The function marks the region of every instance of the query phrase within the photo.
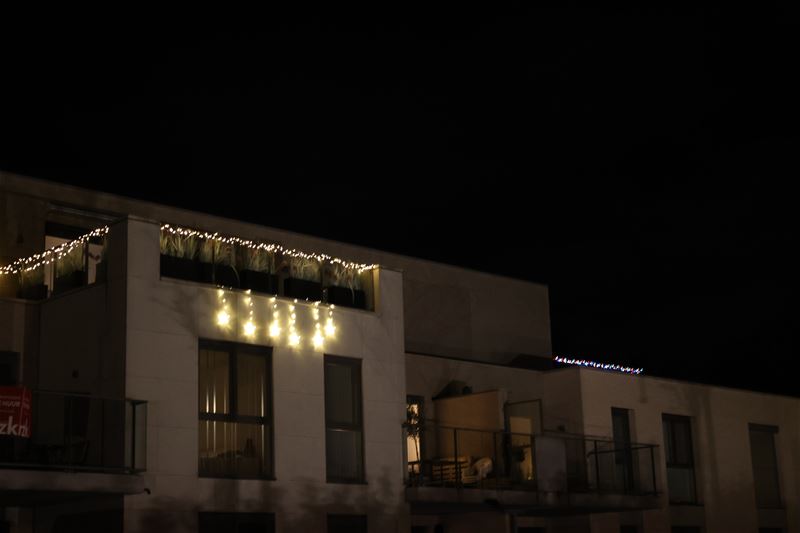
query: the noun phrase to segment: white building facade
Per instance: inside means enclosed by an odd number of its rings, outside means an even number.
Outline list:
[[[0,174],[0,393],[11,404],[30,393],[30,435],[0,434],[0,531],[194,531],[548,532],[800,532],[797,499],[800,400],[791,398],[627,374],[551,364],[547,287],[246,223],[8,174]]]

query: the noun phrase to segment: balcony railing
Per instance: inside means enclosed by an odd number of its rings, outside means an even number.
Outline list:
[[[102,398],[93,396],[43,391],[32,391],[32,425],[30,438],[0,436],[0,468],[16,468],[121,473],[136,473],[146,470],[146,443],[147,403],[139,400]]]
[[[427,424],[421,427],[403,428],[408,453],[407,484],[411,486],[470,488],[500,490],[523,490],[547,492],[592,492],[645,495],[658,493],[655,478],[655,445],[630,443],[624,445],[613,441],[559,433],[529,434],[450,427],[434,424]]]
[[[100,227],[72,241],[68,241],[29,257],[21,258],[8,265],[0,267],[0,294],[30,300],[43,300],[55,294],[66,292],[73,289],[105,280],[107,271],[106,254],[106,240],[109,227]]]

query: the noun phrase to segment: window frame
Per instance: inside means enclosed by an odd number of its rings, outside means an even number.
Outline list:
[[[689,455],[690,461],[686,463],[670,462],[668,453],[670,449],[675,450],[677,449],[674,430],[670,433],[671,441],[667,447],[667,435],[665,431],[663,435],[664,449],[664,458],[667,471],[671,468],[687,470],[691,470],[692,476],[692,488],[693,498],[689,500],[673,500],[670,494],[670,490],[667,479],[667,493],[670,504],[697,505],[700,501],[698,495],[693,425],[691,416],[662,413],[662,433],[664,423],[674,424],[679,423],[684,423],[688,428],[688,437]]]
[[[326,483],[359,484],[366,484],[366,472],[363,400],[363,384],[362,359],[328,354],[326,352],[323,359],[323,380],[324,384],[325,418],[326,477]],[[349,366],[357,373],[358,396],[355,400],[358,407],[358,424],[346,424],[338,422],[332,422],[329,418],[329,408],[327,384],[327,371],[329,364]],[[360,431],[360,476],[356,478],[348,478],[331,476],[328,471],[329,455],[329,445],[327,434],[329,430],[338,431]]]
[[[363,526],[363,531],[366,532],[369,530],[369,520],[367,514],[352,514],[330,513],[326,515],[326,532],[330,533],[334,526],[340,526],[345,524],[335,524],[336,521],[347,522],[358,522],[358,526]],[[352,532],[352,524],[346,524],[349,527]]]
[[[199,421],[255,424],[269,427],[269,467],[264,475],[258,476],[203,474],[200,467],[200,458],[198,453],[198,476],[202,478],[275,480],[275,456],[274,443],[275,439],[274,416],[274,399],[272,357],[273,351],[272,347],[238,342],[206,339],[199,339],[198,346],[198,359],[202,350],[209,350],[224,351],[228,353],[228,390],[229,414],[211,413],[199,411]],[[263,356],[266,360],[266,382],[269,392],[265,397],[266,406],[264,411],[266,416],[246,415],[238,415],[238,358],[241,349],[243,354]],[[198,400],[199,396],[199,366],[198,368]]]
[[[780,470],[778,463],[778,452],[776,436],[779,432],[779,427],[777,426],[753,423],[748,423],[748,443],[749,443],[754,482],[754,493],[756,500],[756,505],[758,509],[783,509],[785,505],[782,489]],[[771,435],[772,451],[775,459],[774,480],[776,484],[776,491],[778,502],[776,505],[763,506],[759,500],[759,496],[756,490],[755,479],[756,466],[754,461],[752,432],[766,433]]]

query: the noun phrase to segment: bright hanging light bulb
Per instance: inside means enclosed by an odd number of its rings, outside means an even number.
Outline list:
[[[315,333],[312,340],[314,347],[318,349],[322,349],[324,342],[324,338],[320,330],[320,326],[321,325],[317,324]]]
[[[295,332],[292,332],[289,336],[289,345],[295,347],[299,345],[302,337]]]
[[[271,338],[275,339],[279,338],[281,333],[281,329],[278,323],[276,322],[272,322],[269,328],[269,334]]]
[[[324,328],[326,336],[330,337],[334,336],[336,331],[336,327],[333,322],[333,318],[328,318],[326,324]]]
[[[244,328],[243,326],[245,336],[249,337],[253,337],[255,334],[257,328],[255,324],[254,324],[252,320],[248,320],[244,325]]]
[[[230,322],[230,314],[226,310],[222,310],[218,312],[216,317],[217,325],[224,327],[228,326]]]

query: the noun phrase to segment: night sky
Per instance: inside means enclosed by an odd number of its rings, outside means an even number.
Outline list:
[[[797,359],[795,298],[796,194],[788,184],[798,179],[800,85],[796,80],[800,30],[798,11],[764,4],[761,11],[512,10],[504,12],[419,13],[402,21],[396,14],[312,19],[273,15],[226,27],[49,25],[5,19],[0,30],[0,169],[79,185],[549,284],[554,352],[563,355],[642,366],[651,374],[797,395],[796,378],[783,368]]]

